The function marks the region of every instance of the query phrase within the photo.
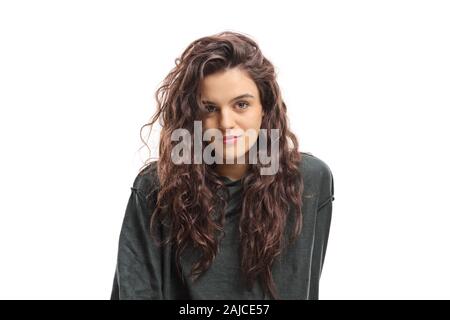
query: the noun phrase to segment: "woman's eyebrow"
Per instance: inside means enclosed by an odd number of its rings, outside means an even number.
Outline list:
[[[236,100],[244,98],[254,98],[254,96],[248,93],[247,93],[240,95],[230,100],[229,103],[230,103]],[[207,100],[202,100],[202,103],[209,104],[215,104],[214,102]]]

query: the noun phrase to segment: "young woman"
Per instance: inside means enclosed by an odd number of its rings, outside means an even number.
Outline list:
[[[157,110],[151,121],[144,126],[151,126],[160,118],[161,130],[158,161],[147,161],[134,180],[119,239],[117,265],[110,299],[318,299],[319,283],[328,241],[334,195],[333,176],[327,164],[311,154],[299,151],[297,137],[289,130],[286,106],[282,98],[272,63],[264,57],[255,41],[245,35],[234,32],[224,32],[193,41],[175,62],[175,66],[156,93]],[[197,142],[197,148],[186,148],[178,154],[180,137],[187,139],[183,146],[194,146]],[[203,134],[209,130],[221,134],[208,141]],[[270,146],[270,157],[261,160],[265,144]],[[206,161],[207,149],[211,144],[214,162]],[[272,167],[267,171],[267,159]],[[252,131],[258,135],[245,134]]]

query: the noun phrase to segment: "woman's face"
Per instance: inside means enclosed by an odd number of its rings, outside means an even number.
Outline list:
[[[257,140],[264,113],[259,97],[259,91],[254,81],[243,71],[237,68],[233,68],[228,70],[215,73],[204,78],[200,85],[201,99],[204,108],[204,112],[202,118],[202,124],[203,130],[212,129],[218,129],[224,137],[230,135],[241,136],[230,143],[225,142],[222,138],[217,141],[214,138],[212,143],[222,145],[223,154],[220,154],[222,148],[216,148],[215,153],[217,158],[228,159],[233,160],[244,156]],[[251,133],[252,128],[256,134],[244,134]]]

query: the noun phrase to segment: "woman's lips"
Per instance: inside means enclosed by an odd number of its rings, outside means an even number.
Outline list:
[[[236,143],[236,142],[240,136],[231,136],[233,137],[227,136],[229,137],[224,137],[223,139],[223,143],[226,144],[231,144]]]

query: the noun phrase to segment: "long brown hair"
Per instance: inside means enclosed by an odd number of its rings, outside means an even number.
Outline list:
[[[271,271],[273,263],[285,247],[284,234],[287,227],[293,227],[291,240],[301,233],[303,216],[302,211],[303,177],[299,169],[301,158],[296,137],[289,129],[285,104],[282,98],[272,63],[264,57],[256,42],[248,36],[236,32],[226,31],[217,34],[200,38],[192,42],[175,62],[176,66],[172,69],[156,92],[157,109],[151,120],[141,128],[141,140],[143,128],[154,124],[159,118],[161,127],[157,171],[160,187],[150,223],[151,230],[155,225],[155,219],[162,221],[168,218],[171,234],[163,243],[172,242],[176,249],[176,258],[177,270],[180,271],[180,256],[189,245],[200,250],[201,254],[199,260],[193,265],[190,275],[194,280],[210,267],[218,251],[218,246],[225,219],[225,206],[228,196],[225,184],[209,164],[174,164],[171,160],[171,152],[176,142],[171,140],[172,132],[183,127],[193,134],[194,120],[201,120],[199,93],[200,82],[207,75],[230,68],[238,67],[249,75],[257,85],[264,112],[261,127],[267,129],[267,144],[271,143],[270,128],[279,128],[279,171],[273,175],[260,175],[261,163],[250,164],[248,171],[242,180],[243,192],[239,225],[241,270],[250,287],[259,279],[265,292],[275,299],[279,298]],[[286,226],[288,213],[295,215],[295,222],[294,226]],[[218,210],[220,221],[214,218]],[[144,166],[149,164],[149,158]]]

